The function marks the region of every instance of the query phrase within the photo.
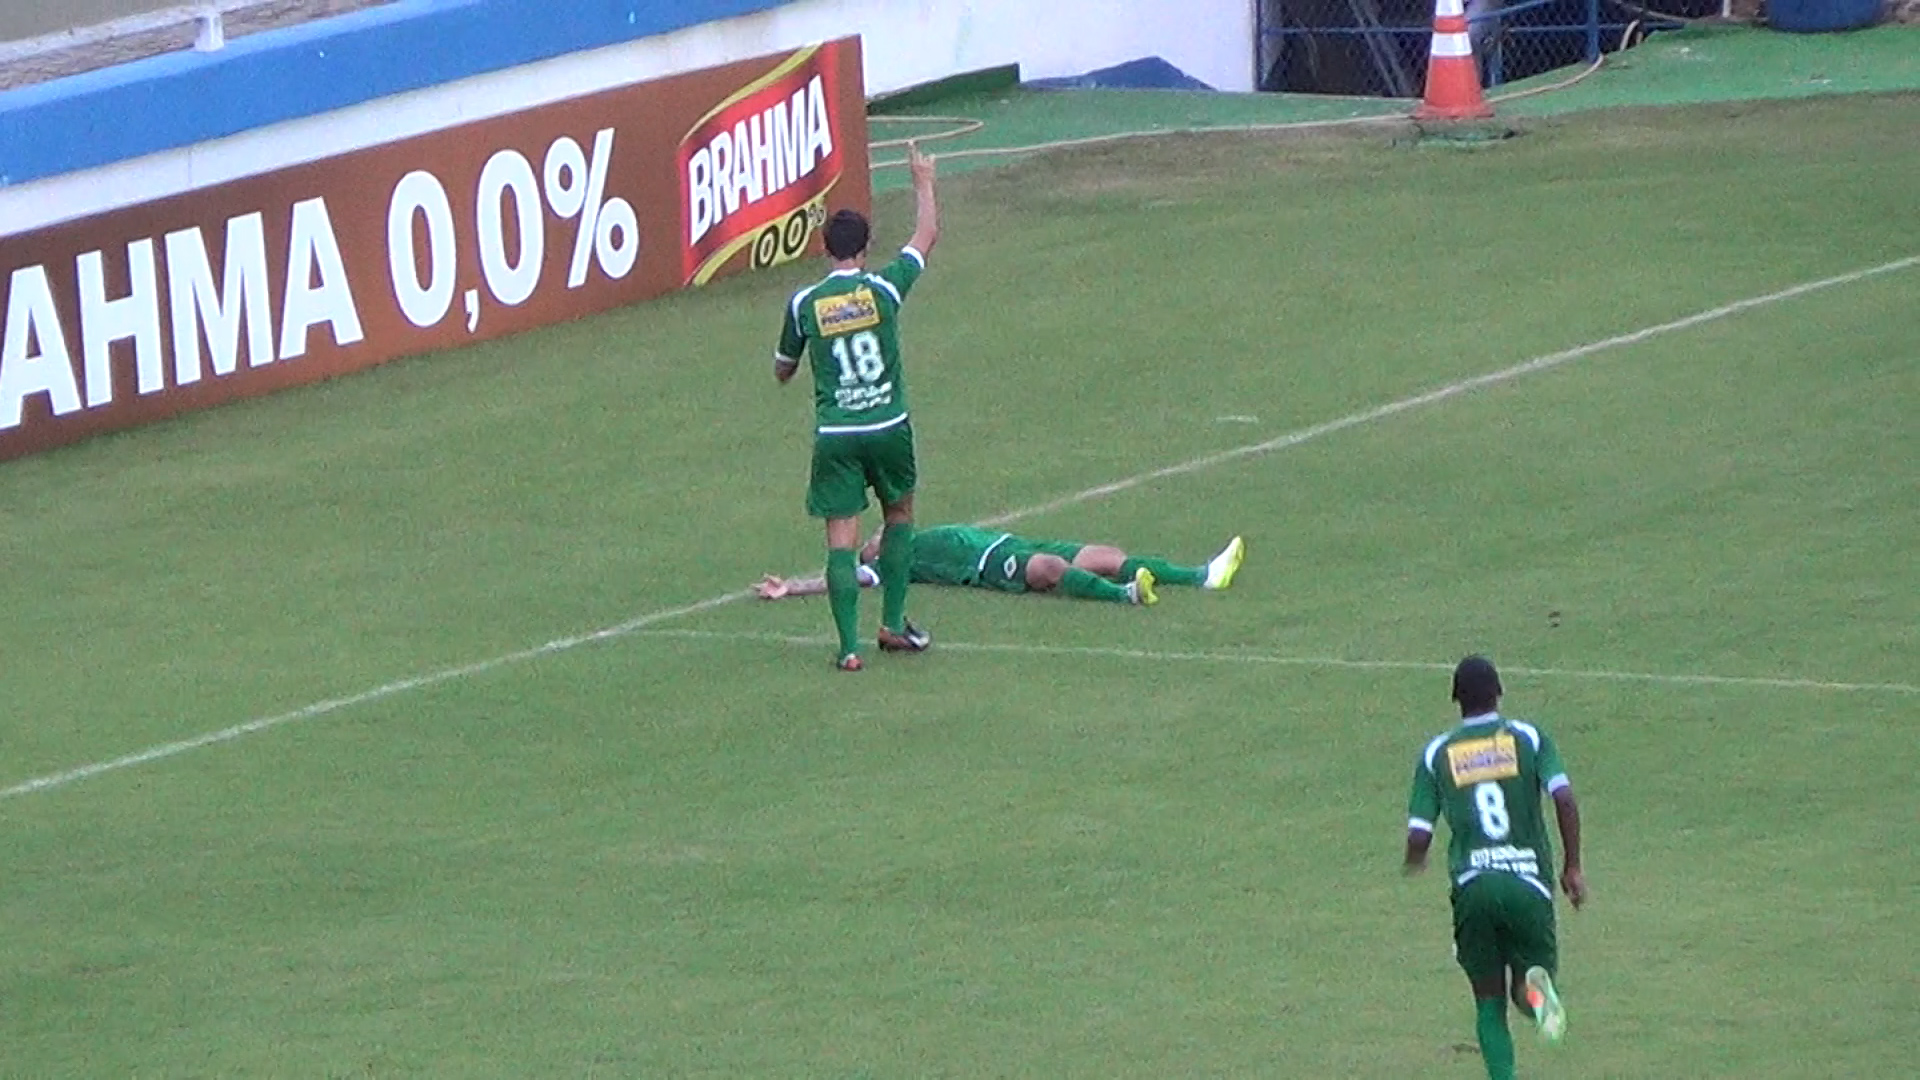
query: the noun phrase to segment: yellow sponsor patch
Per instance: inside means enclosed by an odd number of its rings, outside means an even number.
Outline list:
[[[1503,733],[1486,738],[1465,740],[1451,744],[1446,748],[1451,775],[1456,786],[1463,787],[1483,782],[1516,777],[1519,773],[1519,763],[1515,741],[1511,735]]]
[[[850,293],[814,299],[814,312],[823,336],[833,336],[870,328],[879,325],[881,312],[870,288],[862,287]]]

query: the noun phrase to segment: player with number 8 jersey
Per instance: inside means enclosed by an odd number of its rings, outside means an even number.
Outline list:
[[[846,672],[863,668],[857,647],[859,515],[867,508],[869,489],[879,498],[885,525],[879,555],[883,587],[880,647],[885,651],[918,652],[928,647],[931,638],[905,620],[914,534],[912,498],[917,485],[917,467],[898,332],[899,311],[923,271],[939,232],[932,160],[910,144],[909,159],[916,195],[916,226],[912,237],[897,257],[876,272],[865,268],[871,226],[858,211],[840,210],[826,223],[824,242],[833,270],[822,280],[795,293],[787,306],[774,363],[775,378],[783,384],[796,375],[803,356],[810,361],[814,384],[815,438],[806,506],[810,515],[825,519],[828,554],[825,581],[839,641],[836,666]]]
[[[1525,721],[1491,716],[1473,719],[1431,741],[1417,765],[1410,805],[1410,825],[1444,820],[1449,824],[1448,865],[1456,888],[1487,872],[1511,873],[1549,899],[1552,894],[1551,842],[1541,803],[1541,791],[1568,784],[1565,771],[1551,737]]]
[[[1416,761],[1409,802],[1405,866],[1410,874],[1422,870],[1438,822],[1444,821],[1450,834],[1448,857],[1456,959],[1474,991],[1481,1056],[1490,1080],[1513,1080],[1516,1057],[1504,1014],[1508,995],[1549,1041],[1557,1041],[1564,1031],[1566,1014],[1553,981],[1558,972],[1558,940],[1553,901],[1552,848],[1542,804],[1543,796],[1551,798],[1565,851],[1560,883],[1577,909],[1585,900],[1578,807],[1553,739],[1534,724],[1500,715],[1497,708],[1503,690],[1496,669],[1485,657],[1469,656],[1455,670],[1452,695],[1463,716],[1459,725],[1429,740]]]

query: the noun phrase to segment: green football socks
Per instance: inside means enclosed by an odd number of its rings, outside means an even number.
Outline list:
[[[1515,1080],[1515,1049],[1506,1018],[1506,1003],[1504,998],[1477,998],[1476,1003],[1477,1020],[1476,1029],[1479,1044],[1489,1080]]]
[[[1121,576],[1130,581],[1141,567],[1149,570],[1155,577],[1157,584],[1192,587],[1199,587],[1205,583],[1207,575],[1206,567],[1183,567],[1158,558],[1128,558],[1123,564]]]
[[[1126,586],[1106,579],[1089,571],[1076,567],[1069,567],[1061,579],[1061,591],[1073,598],[1125,603],[1129,603],[1133,600]]]
[[[858,650],[858,623],[859,589],[856,553],[854,549],[831,548],[827,554],[826,577],[828,597],[839,640],[839,657],[855,654]]]
[[[905,632],[906,603],[910,582],[913,545],[915,531],[913,523],[887,524],[883,531],[878,560],[878,569],[882,586],[882,626],[897,635]]]

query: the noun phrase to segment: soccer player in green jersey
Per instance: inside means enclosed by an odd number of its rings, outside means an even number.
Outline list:
[[[1478,1041],[1489,1080],[1513,1080],[1516,1054],[1506,1018],[1506,997],[1534,1020],[1543,1039],[1556,1042],[1565,1030],[1566,1012],[1552,981],[1558,967],[1550,841],[1542,810],[1542,791],[1551,797],[1564,850],[1560,884],[1575,909],[1585,901],[1579,812],[1570,783],[1553,740],[1538,727],[1497,713],[1502,688],[1495,666],[1483,656],[1468,656],[1455,669],[1451,693],[1463,716],[1460,725],[1431,739],[1415,764],[1403,867],[1411,875],[1424,869],[1437,821],[1444,817],[1450,833],[1448,852],[1456,959],[1469,979],[1476,1002]]]
[[[838,638],[837,668],[858,672],[858,580],[859,514],[867,508],[869,487],[881,502],[884,524],[878,557],[884,582],[879,646],[885,651],[919,652],[931,645],[930,636],[905,620],[914,532],[912,511],[917,472],[898,333],[900,307],[921,274],[939,235],[934,163],[910,143],[909,160],[917,204],[915,231],[899,256],[876,272],[865,268],[871,228],[864,216],[850,209],[836,212],[825,225],[824,243],[833,268],[826,278],[797,292],[788,303],[775,361],[775,376],[783,385],[798,372],[803,354],[810,361],[814,385],[816,435],[806,504],[809,514],[825,520],[827,551],[825,582]]]
[[[1029,539],[1005,532],[963,525],[937,525],[916,532],[909,572],[914,583],[975,587],[1015,593],[1059,591],[1070,597],[1145,605],[1157,602],[1156,584],[1226,589],[1244,560],[1245,542],[1237,536],[1204,566],[1181,566],[1163,559],[1131,556],[1114,546]],[[789,580],[768,574],[756,590],[763,599],[817,595],[827,590],[821,578]],[[858,578],[863,587],[885,586],[883,572],[875,568],[884,539],[875,536],[862,550]]]

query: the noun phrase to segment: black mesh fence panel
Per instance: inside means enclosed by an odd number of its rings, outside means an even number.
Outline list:
[[[1414,99],[1422,93],[1434,14],[1432,0],[1262,0],[1258,36],[1260,88],[1264,90]],[[1466,0],[1469,29],[1484,86],[1495,87],[1560,68],[1589,62],[1649,32],[1680,25],[1672,16],[1686,18],[1719,13],[1719,0],[1668,0],[1656,9],[1614,0]]]

